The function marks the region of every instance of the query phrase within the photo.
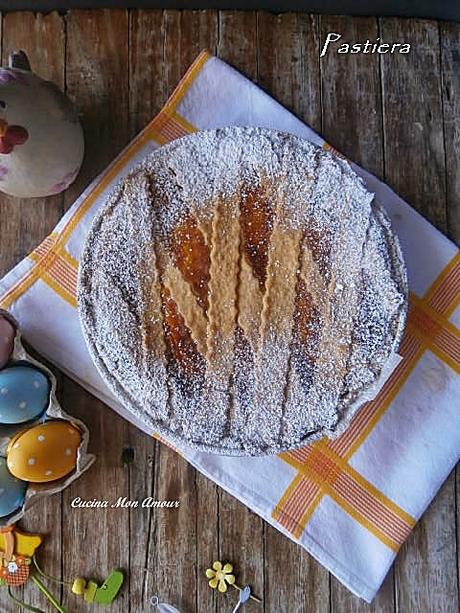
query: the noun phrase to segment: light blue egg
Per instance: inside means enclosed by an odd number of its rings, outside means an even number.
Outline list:
[[[21,365],[16,365],[0,370],[0,423],[7,424],[23,423],[35,419],[45,411],[48,405],[50,389],[50,384],[48,378],[39,370],[35,368]]]
[[[19,508],[23,505],[24,499],[28,484],[27,482],[19,480],[10,473],[7,467],[6,459],[4,457],[0,457],[0,517],[4,517],[8,515]]]

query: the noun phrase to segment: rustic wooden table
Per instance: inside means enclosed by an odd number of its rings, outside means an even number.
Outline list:
[[[460,25],[422,20],[328,17],[294,14],[274,15],[262,12],[199,12],[98,10],[55,14],[9,13],[2,19],[2,61],[12,49],[25,49],[36,72],[63,87],[81,111],[86,134],[86,160],[76,184],[63,195],[45,199],[28,200],[0,199],[0,274],[6,272],[46,236],[83,188],[160,108],[194,57],[205,46],[233,64],[320,132],[341,151],[381,177],[451,238],[460,240]],[[27,529],[48,534],[41,558],[48,573],[68,578],[84,575],[102,579],[114,566],[127,569],[126,588],[110,610],[122,612],[150,611],[148,601],[152,593],[175,605],[184,613],[230,612],[235,599],[213,594],[203,577],[203,570],[215,558],[234,560],[240,574],[264,599],[263,605],[249,605],[247,611],[338,613],[366,611],[413,613],[445,613],[459,611],[456,476],[452,474],[405,545],[372,607],[356,599],[307,554],[193,469],[175,453],[135,429],[63,376],[59,375],[59,395],[65,408],[87,422],[92,433],[91,448],[99,457],[92,469],[61,495],[56,495],[38,505],[22,524]],[[320,45],[329,31],[342,33],[344,39],[358,42],[382,36],[386,41],[410,42],[413,50],[407,55],[319,55]],[[71,509],[72,498],[141,498],[180,499],[180,510],[111,510]],[[30,586],[22,594],[26,601],[49,611],[46,601]],[[91,608],[67,593],[61,593],[70,611],[85,611]],[[1,593],[0,610],[16,610]]]

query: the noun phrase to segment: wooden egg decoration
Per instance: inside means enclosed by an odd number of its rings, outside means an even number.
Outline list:
[[[42,79],[32,72],[27,57],[23,51],[11,54],[8,67],[0,67],[0,190],[15,197],[43,197],[59,193],[68,187],[76,178],[82,163],[84,151],[84,143],[83,132],[76,111],[69,100],[54,83]]]
[[[7,449],[7,466],[11,474],[19,479],[35,483],[43,483],[53,481],[66,476],[75,469],[77,458],[77,451],[82,439],[79,429],[70,422],[63,420],[51,420],[18,433],[10,442]]]

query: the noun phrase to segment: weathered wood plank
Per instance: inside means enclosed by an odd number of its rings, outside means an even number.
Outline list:
[[[317,131],[321,131],[321,108],[319,74],[319,42],[318,17],[299,13],[291,13],[275,15],[265,12],[258,12],[258,56],[259,84],[291,111]]]
[[[128,431],[127,423],[72,382],[66,380],[64,387],[66,405],[71,412],[86,422],[91,434],[90,449],[99,455],[96,464],[64,493],[63,514],[63,568],[65,577],[93,576],[101,582],[114,567],[129,569],[129,510],[120,508],[98,509],[71,509],[71,502],[76,496],[86,500],[107,499],[111,504],[119,497],[129,496],[129,469],[122,461],[122,452],[126,444]],[[67,91],[81,112],[86,141],[86,155],[83,170],[76,184],[66,194],[66,205],[69,205],[85,184],[95,176],[120,150],[129,138],[128,123],[128,13],[122,10],[99,11],[71,11],[67,17],[67,54],[66,63]],[[112,605],[111,611],[129,611],[129,585]],[[88,606],[76,601],[75,596],[66,596],[72,610],[87,610]]]
[[[232,65],[252,80],[257,80],[258,67],[256,38],[257,34],[257,14],[253,11],[219,11],[219,37],[217,53],[220,58]]]
[[[167,96],[171,94],[189,66],[201,51],[205,48],[215,53],[217,38],[217,13],[213,11],[181,11],[167,10],[164,14],[165,46],[164,48],[165,66],[164,76]]]
[[[210,589],[204,573],[209,568],[213,561],[219,559],[219,502],[218,487],[210,480],[196,471],[197,513],[197,586],[195,611],[216,611],[216,599],[220,597],[215,591]]]
[[[450,238],[460,245],[460,24],[440,22],[441,57],[444,142],[446,157],[447,222],[447,231]],[[457,548],[457,577],[460,577],[460,555],[459,551],[460,535],[460,470],[457,466],[456,473],[456,484],[455,488],[456,496],[456,520],[457,532],[456,536]],[[456,597],[460,599],[460,594]]]
[[[128,116],[129,63],[128,58],[128,11],[105,10],[70,11],[67,16],[67,52],[66,79],[67,93],[70,99],[74,101],[81,115],[85,136],[85,157],[82,169],[76,181],[65,194],[65,202],[67,208],[94,177],[105,168],[129,141]]]
[[[148,558],[149,542],[152,537],[151,530],[151,516],[157,511],[142,506],[147,497],[156,500],[156,493],[154,485],[155,475],[155,442],[152,437],[140,431],[129,423],[125,435],[121,461],[128,472],[128,483],[125,495],[131,500],[136,502],[139,506],[129,510],[129,610],[134,612],[142,609],[153,594],[150,588],[150,563]]]
[[[361,54],[336,54],[336,46],[330,46],[327,52],[320,60],[321,64],[323,124],[322,129],[324,138],[345,155],[379,176],[383,175],[382,117],[381,106],[381,94],[378,56]],[[323,44],[328,32],[342,33],[342,41],[352,42],[370,40],[375,40],[378,36],[378,21],[373,17],[354,18],[321,16],[320,21],[321,40]]]
[[[130,14],[130,82],[129,111],[131,132],[133,136],[138,132],[161,110],[166,98],[164,73],[165,69],[164,58],[164,13],[160,10],[132,10]]]
[[[444,143],[446,156],[447,222],[447,230],[450,237],[460,245],[460,101],[460,24],[448,23],[440,23],[441,47],[442,89],[444,132]]]
[[[163,445],[157,445],[155,484],[156,499],[180,501],[180,509],[159,509],[152,514],[152,523],[151,532],[154,537],[149,544],[148,565],[150,569],[150,589],[164,601],[173,604],[180,610],[193,610],[196,602],[196,580],[197,530],[195,477],[195,470],[174,451]]]
[[[266,524],[265,529],[265,608],[266,612],[288,613],[310,611],[317,613],[327,613],[331,612],[330,603],[330,576],[326,569],[318,563],[302,548],[288,539],[277,530]]]
[[[239,585],[250,584],[255,595],[264,598],[264,547],[263,540],[264,524],[262,520],[233,497],[219,489],[219,559],[223,562],[232,561]],[[217,612],[222,613],[231,613],[238,599],[238,593],[233,589],[229,588],[226,596],[217,595]],[[245,604],[248,613],[260,611],[261,605],[252,601]]]
[[[383,93],[383,122],[385,138],[385,163],[386,179],[396,190],[433,223],[445,232],[446,224],[445,154],[443,135],[439,36],[438,23],[421,20],[381,19],[381,37],[389,41],[406,41],[412,44],[412,52],[407,55],[385,55],[381,57]],[[454,477],[450,476],[431,506],[401,550],[395,565],[395,586],[397,611],[458,611],[457,575],[455,537]]]
[[[265,12],[258,12],[258,73],[259,83],[274,97],[317,130],[321,129],[320,86],[319,79],[319,43],[318,18],[300,14],[273,15]],[[303,550],[269,525],[265,525],[265,610],[290,613],[296,611],[310,610],[324,613],[329,611],[329,574]]]
[[[456,537],[455,520],[455,482],[454,471],[441,489],[433,502],[401,550],[395,564],[395,575],[397,611],[404,613],[408,611],[441,611],[445,613],[456,613],[459,609],[459,601],[457,577]]]
[[[27,53],[33,70],[42,77],[53,81],[64,89],[65,40],[63,19],[56,12],[45,16],[28,13],[11,13],[3,17],[3,28],[2,63],[6,64],[9,53],[14,50],[22,49]],[[0,274],[4,273],[39,243],[52,229],[62,213],[63,199],[61,195],[43,199],[19,199],[8,197],[2,195],[0,199],[0,231],[1,241],[0,264]],[[61,578],[61,554],[62,538],[61,515],[61,495],[56,495],[46,499],[35,507],[21,524],[28,531],[46,534],[46,541],[39,551],[39,557],[48,573]],[[41,608],[46,608],[49,604],[33,584],[28,583],[23,590],[15,592],[28,603]],[[17,606],[9,602],[3,590],[1,597],[1,609],[6,612],[17,611]],[[55,585],[50,588],[60,598],[61,587]],[[62,392],[58,395],[62,401]]]
[[[381,56],[383,100],[385,159],[385,178],[398,193],[442,231],[446,231],[445,151],[444,153],[441,95],[439,35],[437,23],[432,21],[395,19],[381,19],[381,38],[387,41],[405,41],[413,45],[410,54],[386,54]]]
[[[394,593],[394,574],[393,569],[391,569],[372,603],[368,604],[356,597],[343,586],[338,580],[331,576],[331,611],[334,613],[341,613],[345,611],[348,613],[391,613],[395,610]]]
[[[323,136],[333,145],[352,160],[357,162],[378,175],[382,176],[384,168],[383,153],[380,77],[378,56],[358,54],[336,54],[336,48],[330,47],[327,53],[321,58],[322,112]],[[362,612],[367,611],[392,612],[394,608],[393,590],[394,586],[393,576],[391,572],[371,606],[356,598],[335,578],[331,576],[331,610],[339,612],[344,611]],[[320,16],[321,45],[329,32],[337,32],[342,34],[342,41],[352,42],[374,40],[378,37],[378,24],[375,18],[355,18]]]

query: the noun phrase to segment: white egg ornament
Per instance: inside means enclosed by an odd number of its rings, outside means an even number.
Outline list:
[[[83,132],[76,111],[69,100],[54,83],[41,79],[31,71],[29,62],[24,52],[20,51],[12,54],[9,60],[9,67],[0,67],[0,190],[15,197],[43,197],[59,193],[68,187],[76,178],[82,163],[84,151],[84,143]]]
[[[10,442],[7,449],[7,467],[14,476],[22,480],[37,483],[43,483],[57,480],[71,473],[76,467],[78,448],[82,439],[80,430],[70,422],[63,420],[52,420],[28,429],[17,434]]]
[[[0,517],[4,517],[10,514],[22,506],[24,501],[26,491],[28,486],[27,482],[20,480],[12,475],[7,468],[6,458],[0,457]]]

